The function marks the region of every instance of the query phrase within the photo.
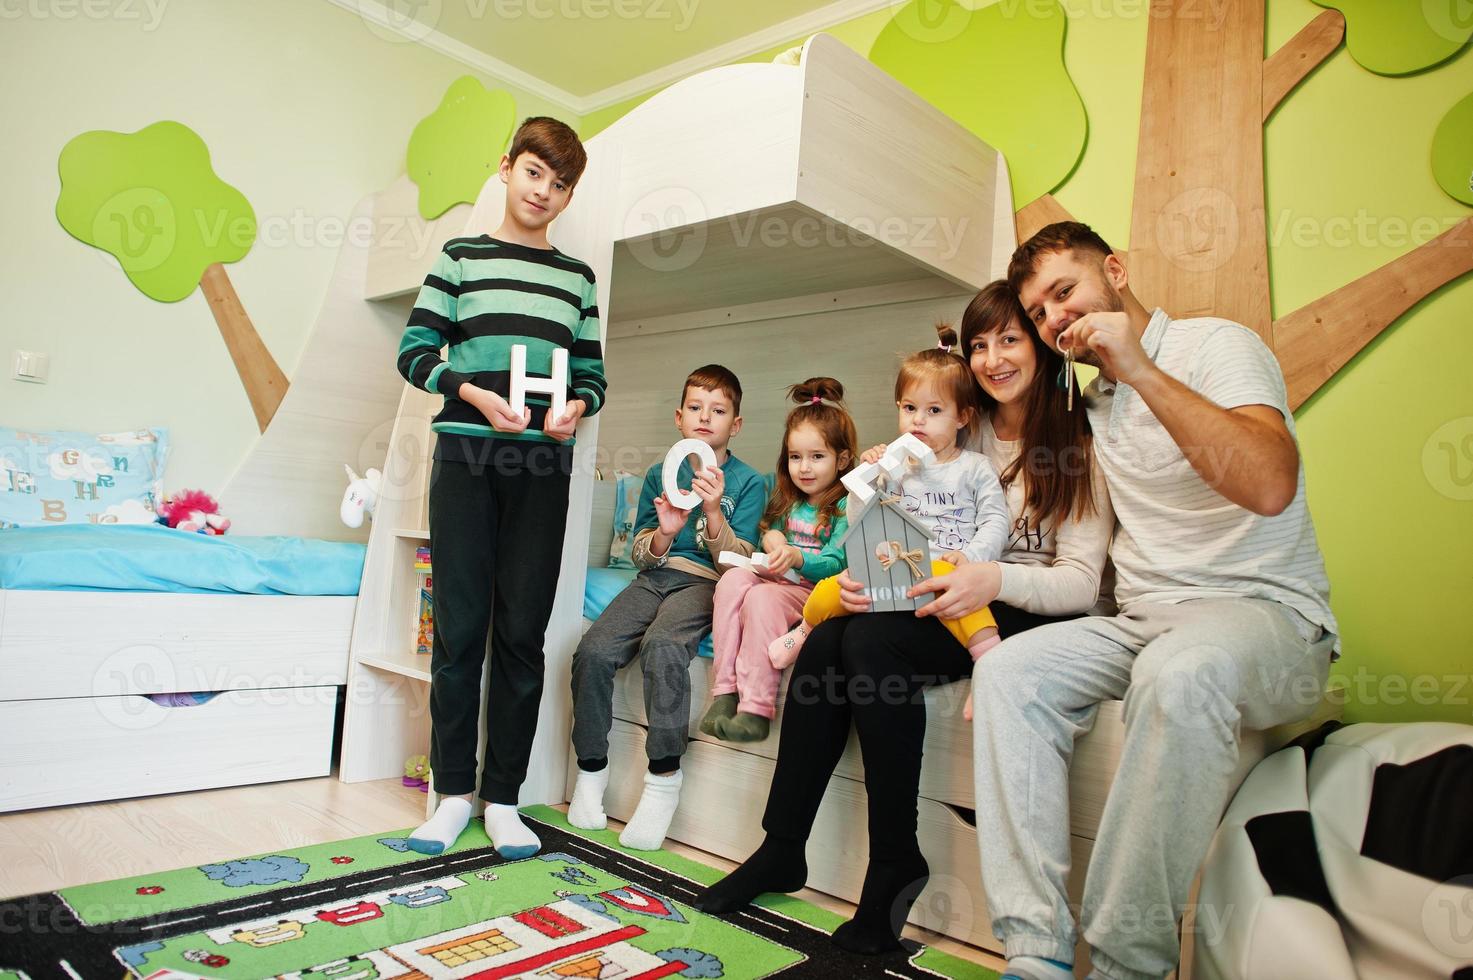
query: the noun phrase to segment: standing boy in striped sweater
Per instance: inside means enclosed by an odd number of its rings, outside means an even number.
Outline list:
[[[547,227],[569,203],[587,158],[574,130],[554,119],[536,116],[521,124],[499,169],[506,191],[505,218],[494,235],[448,241],[419,294],[398,352],[398,370],[410,383],[446,398],[431,427],[438,433],[429,496],[431,548],[435,570],[430,762],[436,792],[443,798],[432,818],[409,835],[411,849],[435,855],[450,847],[470,820],[475,783],[481,679],[489,627],[488,741],[478,794],[486,801],[485,828],[499,854],[516,859],[536,854],[541,842],[520,820],[515,804],[527,770],[543,686],[544,639],[559,576],[576,423],[600,410],[606,393],[593,271],[548,244]],[[550,416],[549,397],[529,394],[521,416],[508,405],[512,346],[525,345],[527,376],[550,377],[554,349],[568,350],[567,408],[560,418]],[[439,355],[449,345],[448,363]]]

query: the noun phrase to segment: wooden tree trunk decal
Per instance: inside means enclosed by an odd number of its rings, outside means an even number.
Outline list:
[[[255,329],[236,292],[223,265],[217,262],[207,266],[200,280],[201,287],[247,394],[260,431],[264,432],[288,390],[289,381]]]
[[[1242,0],[1220,7],[1220,23],[1198,3],[1175,0],[1153,0],[1148,34],[1130,238],[1129,269],[1139,292],[1178,317],[1218,315],[1243,323],[1271,343],[1263,166],[1262,85],[1264,10],[1262,3]]]
[[[1297,409],[1371,340],[1430,292],[1473,270],[1473,218],[1367,275],[1275,321],[1270,313],[1263,166],[1263,123],[1292,89],[1339,47],[1346,30],[1341,13],[1328,9],[1267,59],[1262,58],[1266,17],[1263,0],[1243,0],[1225,5],[1220,23],[1208,17],[1198,0],[1153,0],[1148,35],[1129,256],[1131,282],[1139,296],[1178,317],[1209,315],[1228,317],[1254,329],[1275,352],[1285,373],[1291,407]],[[1048,194],[1018,210],[1016,221],[1020,241],[1051,221],[1068,220],[1068,212]]]

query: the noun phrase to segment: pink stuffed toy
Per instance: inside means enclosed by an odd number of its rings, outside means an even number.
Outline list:
[[[165,498],[157,507],[160,522],[176,529],[210,535],[224,534],[230,526],[230,521],[218,512],[218,503],[202,490],[185,490]]]

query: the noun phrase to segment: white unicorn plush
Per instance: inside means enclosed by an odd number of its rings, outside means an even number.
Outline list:
[[[350,481],[343,498],[340,509],[340,519],[349,527],[356,528],[361,527],[365,514],[371,519],[378,499],[382,477],[379,469],[369,468],[364,476],[360,477],[347,465],[343,465]]]

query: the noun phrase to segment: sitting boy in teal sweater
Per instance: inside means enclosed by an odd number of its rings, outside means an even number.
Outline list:
[[[568,817],[574,827],[602,830],[607,822],[602,800],[608,783],[608,738],[612,722],[613,686],[616,672],[640,655],[648,730],[645,746],[649,761],[642,798],[619,839],[625,847],[652,850],[660,848],[677,807],[682,777],[679,764],[687,744],[690,707],[689,665],[712,626],[713,598],[719,573],[716,559],[724,550],[750,556],[758,537],[758,524],[766,504],[766,486],[760,474],[728,452],[728,441],[740,431],[741,386],[734,373],[716,364],[697,369],[686,379],[674,422],[682,437],[704,441],[715,453],[718,467],[694,473],[688,459],[681,462],[677,484],[700,497],[700,505],[687,512],[672,505],[662,493],[663,462],[646,473],[638,508],[632,557],[640,573],[609,605],[581,640],[571,664],[574,717],[572,736],[579,769]]]

